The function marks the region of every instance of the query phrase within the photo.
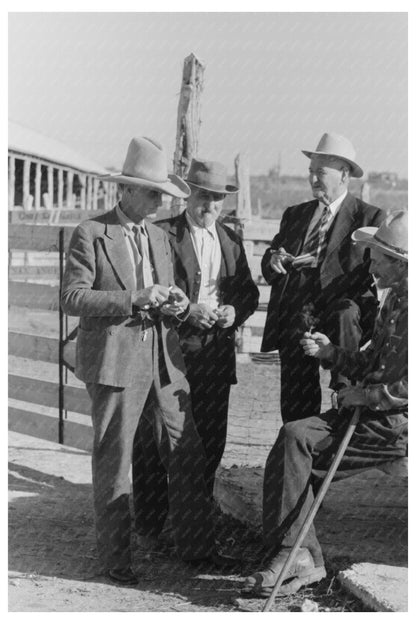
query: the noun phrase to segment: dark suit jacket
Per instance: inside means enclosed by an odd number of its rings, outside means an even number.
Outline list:
[[[258,304],[259,292],[252,278],[241,239],[234,231],[216,221],[216,228],[221,248],[220,285],[220,293],[222,304],[234,306],[236,313],[235,324],[226,330],[218,330],[218,334],[226,337],[228,342],[228,351],[233,355],[229,359],[229,374],[235,377],[234,335],[236,330],[256,309]],[[184,212],[177,217],[157,222],[157,225],[167,233],[172,249],[175,282],[187,295],[192,303],[197,303],[200,286],[201,274],[199,265],[193,245],[187,220]],[[185,355],[189,346],[202,339],[204,332],[185,322],[178,329]]]
[[[371,286],[373,279],[369,272],[370,260],[369,251],[358,245],[353,244],[351,237],[352,232],[360,227],[371,226],[378,227],[386,216],[382,210],[366,203],[348,193],[341,205],[328,234],[328,244],[325,257],[320,268],[320,279],[322,291],[321,299],[329,304],[338,299],[348,298],[358,302],[363,295],[376,295],[375,288]],[[271,250],[283,246],[286,251],[296,256],[300,254],[309,223],[317,206],[318,199],[287,208],[282,217],[279,233],[274,237],[270,248],[266,251],[262,261],[262,272],[267,282],[272,286],[261,350],[265,352],[281,348],[279,341],[279,322],[281,318],[281,309],[282,299],[291,278],[291,271],[286,275],[277,274],[269,266]]]
[[[121,387],[134,385],[140,377],[142,338],[142,320],[140,315],[133,315],[132,304],[132,294],[136,289],[136,279],[120,225],[116,213],[112,211],[93,219],[84,221],[76,227],[71,240],[62,287],[61,305],[66,314],[80,317],[77,340],[75,375],[83,381]],[[159,228],[146,221],[149,240],[149,249],[155,272],[155,283],[167,286],[174,284],[171,252],[167,235]],[[156,321],[169,379],[173,381],[183,376],[185,368],[177,333],[170,318],[162,316]]]

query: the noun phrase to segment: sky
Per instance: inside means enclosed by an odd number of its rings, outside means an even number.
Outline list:
[[[203,158],[222,161],[232,174],[235,156],[242,151],[248,153],[251,174],[267,173],[280,160],[282,173],[306,175],[308,164],[301,149],[314,149],[323,133],[333,131],[348,137],[356,147],[358,164],[366,171],[394,171],[407,178],[407,13],[166,13],[9,13],[8,114],[10,119],[65,143],[104,166],[121,168],[130,138],[141,135],[153,137],[164,144],[171,160],[175,143],[177,110],[184,58],[192,52],[205,63],[204,88],[202,95],[199,155]]]

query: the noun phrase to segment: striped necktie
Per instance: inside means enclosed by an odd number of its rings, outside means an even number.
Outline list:
[[[302,255],[308,253],[316,257],[318,266],[322,262],[326,247],[326,238],[327,228],[330,212],[328,206],[324,206],[322,214],[319,220],[318,220],[309,234],[307,239],[304,244],[302,251]]]

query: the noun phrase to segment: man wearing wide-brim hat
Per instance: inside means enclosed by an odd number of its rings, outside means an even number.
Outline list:
[[[408,391],[407,386],[408,348],[408,236],[407,212],[400,212],[390,216],[380,227],[363,227],[354,232],[351,238],[362,248],[369,248],[371,256],[371,271],[379,289],[389,289],[379,314],[369,347],[360,352],[352,352],[332,344],[327,336],[318,332],[306,332],[301,342],[306,357],[313,358],[324,367],[341,371],[358,384],[342,389],[338,394],[339,410],[332,410],[284,425],[267,460],[264,478],[263,523],[265,542],[271,554],[265,567],[247,579],[244,588],[246,594],[269,595],[299,533],[306,515],[313,502],[312,476],[323,477],[328,469],[344,435],[354,409],[361,407],[360,419],[336,473],[336,478],[343,478],[360,471],[405,456],[407,451]],[[292,578],[281,591],[293,591],[325,577],[326,572],[321,548],[312,525],[287,576]]]
[[[281,415],[284,422],[289,422],[321,411],[321,392],[318,362],[305,356],[299,345],[299,335],[308,325],[324,331],[334,343],[351,350],[358,350],[371,336],[378,304],[375,290],[369,270],[369,252],[352,244],[351,233],[359,227],[379,225],[384,217],[383,211],[353,196],[348,190],[351,178],[362,178],[363,170],[357,163],[354,147],[348,139],[336,133],[324,133],[315,150],[303,150],[303,154],[309,159],[309,180],[314,200],[287,208],[282,215],[279,231],[262,259],[262,270],[266,281],[272,286],[261,350],[266,352],[278,349],[281,363]],[[350,382],[334,370],[331,377],[331,387],[335,390]]]
[[[228,408],[231,385],[236,383],[235,332],[257,308],[259,293],[252,279],[241,239],[233,230],[219,221],[224,199],[238,191],[237,187],[227,183],[226,167],[220,162],[195,158],[192,162],[186,180],[192,191],[186,202],[186,211],[175,217],[157,223],[167,234],[172,248],[175,282],[190,298],[190,310],[188,318],[178,329],[192,395],[193,416],[207,456],[207,468],[205,474],[209,494],[213,496],[215,473],[223,454],[226,440]],[[159,475],[154,471],[145,479],[146,466],[153,465],[161,445],[152,443],[152,428],[144,418],[140,426],[142,437],[142,454],[135,457],[136,473],[142,484],[142,500],[148,503],[137,506],[148,513],[142,516],[143,532],[158,534],[161,530],[167,512],[166,479],[163,464],[159,462]]]
[[[184,198],[190,194],[189,186],[177,176],[168,175],[165,150],[157,141],[141,136],[131,141],[121,173],[102,178],[120,184],[121,200],[113,210],[94,219],[83,221],[75,230],[71,240],[62,288],[62,307],[67,314],[80,317],[78,332],[75,375],[85,383],[92,402],[92,418],[94,433],[92,461],[97,540],[99,557],[111,579],[122,584],[135,584],[138,580],[134,571],[130,544],[129,473],[134,441],[140,417],[146,403],[153,413],[157,410],[161,416],[170,452],[169,473],[169,502],[177,553],[184,559],[210,559],[216,555],[210,501],[204,479],[206,464],[203,448],[192,417],[189,386],[185,376],[185,366],[176,329],[189,314],[189,297],[175,285],[169,240],[165,232],[146,219],[161,203],[162,193]]]

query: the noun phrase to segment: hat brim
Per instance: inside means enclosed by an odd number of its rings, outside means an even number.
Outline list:
[[[201,185],[194,183],[188,180],[185,180],[187,184],[191,187],[199,188],[205,190],[216,193],[229,194],[237,193],[240,188],[233,185],[227,185],[224,187],[217,187],[213,186]]]
[[[174,174],[169,174],[167,180],[163,182],[155,182],[140,178],[131,176],[126,176],[121,173],[104,175],[97,178],[102,181],[125,184],[131,186],[137,186],[155,189],[174,197],[179,198],[186,198],[190,195],[191,191],[187,183],[178,176]]]
[[[350,165],[351,169],[351,177],[360,178],[364,175],[363,170],[353,161],[349,159],[344,156],[338,154],[319,151],[311,151],[301,150],[303,154],[309,158],[313,155],[319,155],[338,158],[346,162]]]
[[[374,236],[378,229],[377,227],[364,227],[358,229],[352,233],[351,237],[353,241],[367,247],[373,248],[377,248],[385,254],[395,258],[403,260],[407,262],[408,260],[408,256],[393,249],[374,238]]]

